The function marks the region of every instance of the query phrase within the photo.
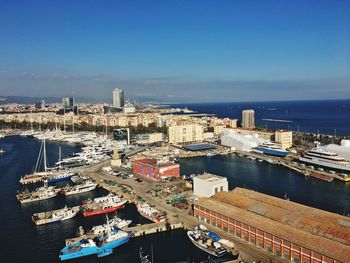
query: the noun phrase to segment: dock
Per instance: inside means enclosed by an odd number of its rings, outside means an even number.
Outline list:
[[[178,222],[168,223],[170,222],[161,222],[159,223],[154,223],[142,225],[134,226],[135,227],[126,228],[125,231],[129,231],[132,232],[134,237],[138,237],[156,233],[158,233],[172,230],[184,228],[182,223]]]

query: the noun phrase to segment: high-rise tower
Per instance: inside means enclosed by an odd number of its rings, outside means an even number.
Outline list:
[[[255,127],[255,111],[253,109],[249,109],[247,110],[243,110],[242,113],[242,127],[248,129],[254,129]]]
[[[113,107],[120,108],[122,108],[124,105],[124,91],[121,89],[117,88],[113,90]]]

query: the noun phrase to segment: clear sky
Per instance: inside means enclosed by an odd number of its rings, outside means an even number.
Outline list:
[[[116,87],[124,88],[127,98],[144,98],[183,101],[239,101],[343,98],[350,98],[350,0],[292,0],[288,1],[248,0],[207,1],[201,0],[120,1],[114,0],[22,0],[0,0],[0,95],[45,96],[73,96],[111,99],[111,90]]]

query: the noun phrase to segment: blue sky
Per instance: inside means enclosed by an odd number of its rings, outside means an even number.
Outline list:
[[[49,96],[75,96],[107,99],[111,97],[111,88],[124,87],[127,96],[133,99],[146,98],[179,101],[239,101],[341,98],[350,98],[350,0],[265,1],[237,0],[203,1],[179,0],[146,1],[78,0],[72,1],[0,0],[0,95]]]

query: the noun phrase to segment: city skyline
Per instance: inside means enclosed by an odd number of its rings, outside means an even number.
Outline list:
[[[0,35],[0,88],[2,96],[81,97],[108,100],[112,89],[119,86],[126,91],[127,98],[132,100],[178,102],[266,101],[271,100],[324,99],[339,99],[350,98],[350,63],[350,34],[349,1],[296,1],[281,4],[277,1],[234,1],[223,1],[218,4],[210,1],[148,2],[137,1],[134,5],[117,1],[109,3],[78,1],[73,2],[63,1],[54,3],[29,1],[25,2],[12,1],[0,3],[0,21],[2,29]]]

